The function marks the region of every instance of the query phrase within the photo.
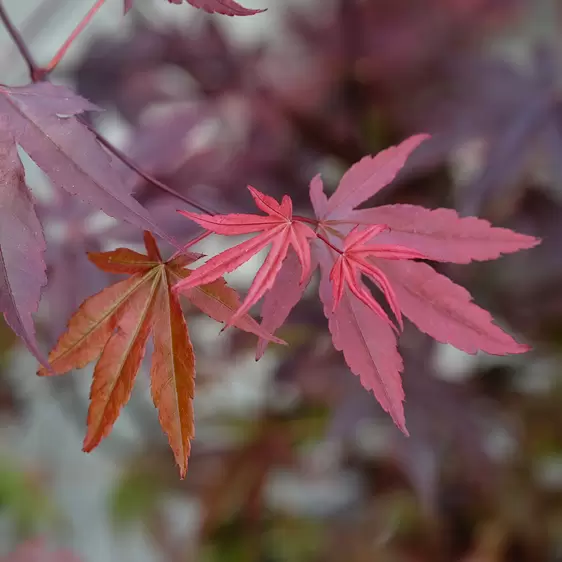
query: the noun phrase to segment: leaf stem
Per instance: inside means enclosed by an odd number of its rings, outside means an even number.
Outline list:
[[[310,224],[315,225],[313,226],[318,226],[318,220],[311,219],[303,216],[297,215],[293,215],[293,219]]]
[[[344,253],[344,252],[336,247],[327,239],[322,235],[318,233],[315,235],[332,249],[341,255],[345,254]]]
[[[105,2],[105,0],[97,0],[97,1],[88,12],[86,15],[79,23],[48,64],[44,70],[45,74],[52,72],[59,63],[77,37],[84,29]]]
[[[199,242],[207,237],[211,234],[211,231],[205,230],[204,232],[190,241],[186,244],[180,249],[175,252],[170,259],[171,260],[180,255],[184,253],[188,249]]]
[[[0,20],[3,24],[27,65],[31,78],[33,82],[41,81],[44,77],[42,70],[36,63],[31,53],[18,29],[17,29],[8,15],[3,4],[2,0],[0,0]]]
[[[126,154],[116,147],[101,134],[97,131],[88,123],[84,120],[80,118],[81,123],[84,125],[95,135],[99,142],[124,163],[129,168],[147,181],[159,189],[179,199],[187,204],[203,213],[213,215],[217,213],[199,204],[187,197],[177,192],[137,166]]]

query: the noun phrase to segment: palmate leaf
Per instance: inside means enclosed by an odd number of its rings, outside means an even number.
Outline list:
[[[425,264],[411,260],[425,258],[464,263],[474,260],[495,259],[501,255],[532,247],[539,243],[538,239],[500,228],[494,228],[486,221],[472,217],[460,218],[453,210],[439,209],[433,211],[412,205],[394,205],[358,210],[353,208],[371,197],[393,179],[408,156],[426,137],[417,135],[371,158],[366,157],[352,167],[343,177],[337,189],[328,200],[324,194],[320,177],[314,178],[310,186],[310,195],[319,223],[319,230],[341,250],[341,254],[321,248],[316,251],[323,274],[320,291],[335,346],[342,351],[351,370],[360,377],[363,386],[372,390],[384,409],[391,414],[396,424],[405,432],[402,401],[403,395],[399,374],[403,365],[395,357],[394,334],[383,323],[386,316],[360,281],[360,274],[369,275],[381,288],[397,318],[401,312],[421,330],[441,342],[449,343],[470,354],[480,350],[497,355],[527,352],[530,346],[520,344],[494,324],[491,315],[474,304],[469,293]],[[342,303],[330,312],[327,308],[328,296],[327,270],[331,272],[332,288],[332,307],[339,297]],[[347,287],[338,284],[340,278],[335,265],[348,262]]]
[[[153,402],[158,410],[161,426],[167,435],[182,477],[186,474],[191,440],[195,434],[192,401],[194,396],[195,358],[188,331],[178,297],[172,290],[173,284],[188,277],[192,273],[185,267],[198,258],[199,254],[182,254],[168,261],[162,259],[152,234],[145,231],[146,255],[124,248],[109,252],[89,254],[90,260],[103,271],[130,274],[128,278],[113,285],[85,300],[69,321],[68,328],[49,355],[52,372],[44,368],[39,370],[38,375],[62,374],[74,368],[81,368],[99,357],[94,371],[87,422],[87,434],[82,448],[87,452],[95,448],[110,432],[122,408],[130,398],[134,382],[144,356],[147,341],[152,333],[154,344],[151,372],[151,386]],[[193,304],[218,321],[228,321],[241,306],[236,294],[222,279],[211,284],[191,289],[185,293]],[[248,316],[243,315],[232,323],[240,328],[272,341],[284,343],[270,335]]]
[[[3,130],[10,132],[18,143],[54,184],[115,218],[124,220],[143,229],[148,229],[173,243],[165,230],[155,223],[146,209],[132,197],[108,154],[86,127],[77,120],[76,116],[86,111],[99,111],[99,108],[65,87],[43,82],[20,87],[0,86],[0,118]]]
[[[250,186],[247,186],[257,206],[266,216],[246,214],[205,215],[182,211],[180,213],[210,231],[221,235],[234,235],[261,232],[257,236],[246,241],[213,257],[195,271],[193,275],[177,284],[173,290],[183,292],[204,283],[209,283],[240,266],[265,247],[272,245],[269,253],[257,274],[242,305],[229,323],[233,323],[237,317],[247,312],[272,286],[287,256],[289,248],[293,249],[301,266],[300,284],[310,277],[312,270],[310,250],[308,239],[316,237],[313,230],[305,224],[293,219],[292,201],[288,196],[284,196],[281,203]]]
[[[396,296],[389,281],[379,268],[372,263],[368,258],[381,258],[387,260],[393,260],[424,259],[426,256],[414,250],[398,245],[366,244],[374,237],[387,229],[387,225],[374,225],[360,231],[356,225],[343,241],[343,252],[338,256],[329,276],[333,286],[333,305],[334,311],[341,300],[346,288],[362,302],[383,319],[392,325],[387,315],[359,278],[363,275],[371,278],[383,293],[391,308],[401,329],[403,329],[402,318]]]
[[[245,16],[257,14],[266,10],[262,9],[248,9],[233,0],[184,0],[188,3],[209,13],[216,13],[229,16]],[[124,10],[126,14],[132,7],[134,0],[124,0]],[[185,2],[183,0],[168,0],[169,3],[179,5]]]

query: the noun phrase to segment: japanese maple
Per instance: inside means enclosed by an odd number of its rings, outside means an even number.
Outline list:
[[[247,16],[257,14],[266,10],[263,10],[246,8],[233,0],[185,0],[188,3],[209,13],[216,13],[229,16]],[[126,14],[133,6],[133,0],[124,0],[124,8]],[[178,5],[184,3],[184,0],[167,0],[169,3]]]
[[[269,333],[278,329],[301,297],[314,269],[320,267],[320,296],[335,348],[343,352],[345,360],[367,390],[372,390],[383,408],[390,414],[397,425],[406,433],[400,373],[403,366],[393,331],[395,327],[382,307],[363,283],[362,276],[370,277],[383,293],[401,329],[403,313],[420,329],[436,339],[470,353],[482,351],[498,355],[526,352],[530,347],[519,343],[493,323],[490,314],[473,303],[467,291],[419,260],[428,260],[467,263],[473,260],[495,259],[501,255],[532,247],[539,243],[539,239],[492,226],[487,221],[473,217],[461,218],[454,211],[444,209],[430,210],[410,205],[395,205],[363,209],[356,209],[394,179],[411,153],[426,139],[428,135],[415,135],[396,146],[359,161],[346,172],[331,197],[326,198],[319,175],[310,182],[310,197],[317,219],[293,215],[290,197],[284,196],[281,204],[249,186],[256,205],[267,215],[210,215],[181,212],[210,232],[222,235],[260,234],[212,258],[174,286],[174,291],[183,292],[218,278],[240,266],[261,249],[271,244],[271,249],[250,288],[246,299],[240,310],[245,312],[263,296],[262,325]],[[258,343],[257,358],[262,356],[267,341]]]
[[[88,428],[83,447],[86,452],[91,451],[108,435],[122,408],[129,400],[134,382],[142,361],[149,336],[153,335],[154,349],[150,374],[152,396],[163,429],[167,435],[182,477],[186,474],[191,440],[194,434],[192,401],[194,394],[195,358],[187,327],[178,298],[171,290],[172,284],[189,277],[191,271],[185,267],[198,258],[197,254],[183,253],[167,261],[163,261],[152,233],[145,232],[144,240],[147,254],[141,254],[125,248],[103,253],[90,253],[89,258],[98,268],[111,273],[124,273],[130,276],[87,299],[69,320],[68,328],[49,355],[51,369],[41,368],[38,375],[63,374],[72,369],[81,368],[97,358],[90,395],[91,401],[87,421]],[[220,279],[185,292],[191,303],[219,322],[229,321],[243,330],[282,343],[278,338],[273,338],[252,319],[244,314],[231,319],[239,307],[238,295]]]
[[[359,160],[344,174],[335,192],[328,198],[318,175],[310,183],[310,198],[315,218],[293,214],[293,199],[284,194],[280,202],[250,186],[249,190],[261,214],[214,214],[149,175],[85,122],[81,114],[99,108],[66,87],[51,85],[47,79],[78,35],[105,2],[97,0],[48,64],[38,67],[0,2],[0,17],[29,67],[32,84],[16,87],[0,86],[0,168],[4,182],[0,195],[0,308],[9,324],[43,364],[39,375],[61,374],[96,360],[91,390],[84,450],[91,451],[107,436],[130,395],[151,334],[154,342],[150,375],[153,401],[183,478],[194,433],[193,404],[195,381],[195,358],[179,299],[180,294],[213,319],[259,336],[256,358],[261,358],[269,341],[284,343],[273,335],[300,300],[316,269],[320,270],[319,294],[335,348],[342,351],[348,366],[391,416],[398,427],[406,433],[401,374],[403,366],[395,335],[403,329],[403,315],[435,340],[450,344],[468,353],[484,352],[501,355],[529,350],[495,325],[489,313],[475,305],[467,291],[433,269],[426,261],[465,263],[492,259],[537,245],[539,239],[494,226],[482,219],[458,216],[455,211],[400,204],[358,209],[393,180],[426,135],[414,135],[397,146]],[[125,248],[89,254],[90,261],[105,272],[130,276],[84,300],[46,360],[37,345],[31,314],[37,311],[41,288],[46,282],[45,241],[17,150],[19,145],[43,171],[55,186],[114,217],[144,230],[145,255]],[[204,233],[167,261],[161,257],[153,233],[178,247],[177,242],[131,194],[131,183],[123,179],[122,164],[151,185],[182,200],[201,213],[181,211],[184,216],[204,228]],[[195,270],[186,268],[202,256],[186,249],[211,233],[222,235],[254,234],[255,236],[213,257]],[[222,278],[269,245],[270,249],[243,302]],[[186,0],[191,5],[211,13],[245,16],[264,11],[245,8],[233,0]],[[274,116],[260,110],[263,118],[277,123],[278,113],[292,114],[292,109],[279,102]],[[247,314],[263,298],[260,325]],[[315,133],[318,146],[335,145],[333,141]],[[366,282],[373,284],[385,298],[381,304]],[[358,144],[343,154],[364,152]],[[125,12],[132,8],[134,0],[124,0]],[[262,89],[259,93],[270,101],[276,98]],[[183,0],[167,0],[171,4],[184,4]],[[309,121],[300,119],[302,130]]]

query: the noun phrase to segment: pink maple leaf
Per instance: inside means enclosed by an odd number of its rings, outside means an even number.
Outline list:
[[[254,15],[265,11],[265,9],[252,9],[246,8],[233,0],[186,0],[190,4],[195,7],[203,10],[209,13],[216,13],[229,16],[245,16]],[[134,0],[124,0],[124,10],[126,14],[132,7]],[[182,4],[184,0],[168,0],[169,3],[178,5]]]
[[[250,187],[256,203],[269,216],[243,215],[212,216],[182,213],[208,230],[222,235],[261,232],[258,236],[214,257],[181,284],[189,287],[208,282],[236,268],[271,242],[272,248],[250,289],[242,310],[246,311],[263,296],[262,325],[270,334],[280,327],[300,299],[315,268],[320,265],[320,296],[335,348],[342,351],[347,364],[366,389],[370,390],[399,427],[406,433],[401,380],[402,360],[397,350],[396,329],[379,303],[363,283],[361,277],[369,277],[381,290],[402,329],[402,314],[410,319],[419,329],[436,339],[470,353],[481,351],[498,355],[527,352],[530,347],[519,343],[493,323],[491,315],[473,303],[469,293],[419,260],[424,259],[462,263],[490,259],[534,246],[541,241],[535,238],[492,226],[486,221],[472,217],[462,218],[450,209],[430,210],[411,205],[391,205],[368,209],[355,210],[394,179],[410,155],[428,135],[415,135],[397,146],[360,160],[346,172],[330,199],[325,195],[320,177],[316,176],[310,183],[310,196],[317,220],[294,216],[290,199],[285,196],[280,204]],[[256,358],[262,357],[267,341],[259,340]],[[307,224],[315,224],[315,232]],[[376,245],[369,242],[376,237]]]
[[[308,239],[316,237],[314,231],[302,222],[293,219],[292,202],[288,196],[284,196],[281,203],[248,185],[251,194],[258,208],[267,214],[265,216],[246,214],[212,215],[197,214],[185,211],[178,211],[209,231],[224,235],[235,235],[261,232],[257,236],[246,241],[217,255],[195,270],[190,276],[176,284],[174,289],[181,292],[202,284],[210,283],[239,267],[262,249],[271,244],[270,252],[258,272],[242,305],[229,321],[227,327],[248,311],[271,288],[291,246],[295,252],[301,265],[301,285],[311,274],[311,257]]]
[[[384,277],[387,289],[383,289],[395,314],[397,309],[407,317],[421,330],[441,342],[448,343],[468,353],[475,353],[480,350],[497,355],[526,352],[530,347],[518,343],[493,323],[491,315],[472,303],[468,291],[433,270],[429,265],[411,260],[417,258],[464,263],[474,260],[495,259],[501,255],[532,247],[539,243],[538,239],[500,228],[494,228],[486,221],[472,217],[460,218],[454,211],[446,209],[430,210],[411,205],[400,205],[358,210],[353,209],[368,200],[395,177],[411,152],[426,139],[427,135],[417,135],[373,157],[365,157],[347,171],[333,195],[328,199],[323,192],[321,180],[317,176],[310,184],[311,199],[318,219],[318,230],[334,248],[327,252],[325,247],[317,250],[324,286],[338,263],[342,263],[350,242],[361,235],[357,225],[368,225],[366,232],[376,232],[378,241],[390,251],[388,255],[367,251],[362,257],[363,272],[371,270]],[[347,307],[334,309],[334,293],[322,297],[336,348],[342,350],[348,364],[366,388],[372,389],[384,409],[389,411],[400,428],[403,419],[402,390],[397,391],[396,382],[400,369],[391,374],[384,352],[370,334],[375,321],[380,326],[381,318],[370,294],[362,300],[352,286],[342,290],[343,298],[347,298]],[[392,246],[411,250],[411,255],[392,255]],[[354,330],[336,329],[341,325],[353,326]]]

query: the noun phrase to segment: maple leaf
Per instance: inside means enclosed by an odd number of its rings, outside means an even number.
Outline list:
[[[449,343],[470,354],[481,350],[493,354],[523,353],[531,349],[526,345],[519,344],[492,322],[491,315],[472,303],[468,292],[445,277],[436,273],[428,264],[411,261],[414,257],[466,263],[472,260],[494,259],[502,254],[532,247],[539,243],[538,239],[491,226],[488,222],[470,217],[461,219],[452,211],[441,209],[433,211],[414,206],[387,206],[373,209],[357,210],[353,209],[370,198],[394,178],[410,154],[428,136],[417,135],[373,157],[366,157],[347,171],[333,195],[328,200],[324,194],[320,177],[315,177],[310,186],[311,199],[319,221],[319,229],[333,245],[344,240],[343,250],[328,252],[324,249],[318,253],[322,271],[321,295],[336,347],[342,350],[351,370],[360,377],[364,386],[373,389],[378,400],[403,430],[403,391],[397,384],[401,367],[396,359],[391,360],[393,345],[388,350],[389,355],[372,339],[371,330],[377,321],[379,333],[389,335],[380,326],[381,315],[372,298],[354,285],[353,271],[347,274],[352,280],[347,291],[339,285],[338,264],[342,264],[355,240],[375,234],[385,244],[359,247],[359,269],[370,274],[383,289],[395,314],[403,313],[421,330],[439,341]],[[326,285],[330,275],[335,282],[332,295],[327,296]],[[342,296],[348,296],[344,309],[334,307]],[[362,232],[357,229],[359,223],[372,225]],[[353,326],[356,331],[340,329],[342,325]],[[387,248],[377,255],[377,248]]]
[[[16,141],[49,178],[57,186],[117,219],[122,219],[142,229],[149,229],[170,242],[175,242],[151,217],[147,210],[133,198],[109,155],[92,134],[75,116],[87,111],[100,111],[98,107],[63,86],[52,85],[46,81],[21,87],[0,86],[0,122],[2,130],[11,132]]]
[[[321,272],[320,295],[335,347],[340,350],[353,373],[359,376],[364,387],[373,391],[378,401],[402,430],[406,431],[402,401],[404,397],[400,380],[402,362],[396,348],[396,338],[390,327],[387,315],[374,298],[360,282],[359,274],[370,276],[381,289],[400,325],[402,313],[421,330],[441,342],[449,343],[470,354],[481,350],[492,354],[523,353],[530,348],[517,342],[493,323],[491,315],[472,303],[469,293],[432,269],[429,265],[411,260],[426,259],[462,263],[478,260],[495,259],[501,255],[532,247],[539,243],[538,239],[491,226],[489,222],[472,217],[461,218],[451,209],[430,210],[411,205],[390,205],[369,209],[355,209],[394,179],[408,157],[428,136],[417,135],[375,156],[363,158],[346,172],[334,194],[328,199],[324,193],[320,177],[316,176],[310,183],[310,198],[318,220],[317,232],[320,239],[313,243],[312,263],[319,263]],[[262,307],[262,325],[272,333],[281,325],[302,295],[304,288],[288,281],[285,274],[284,282],[274,284]],[[267,342],[259,341],[257,357],[262,355]],[[375,235],[378,244],[365,244]]]
[[[62,374],[74,368],[81,368],[99,357],[94,371],[87,422],[87,432],[82,449],[87,452],[95,448],[110,432],[122,408],[129,400],[136,375],[143,359],[148,338],[153,335],[154,349],[150,374],[152,398],[159,413],[160,424],[167,435],[182,477],[186,474],[191,440],[194,435],[193,406],[195,367],[195,357],[178,297],[172,290],[173,284],[190,277],[191,271],[185,268],[201,255],[186,253],[164,262],[152,234],[145,230],[146,255],[124,248],[102,253],[91,253],[87,256],[99,268],[107,272],[130,274],[127,279],[120,281],[85,300],[69,321],[68,328],[49,355],[52,372],[44,368],[39,370],[38,375]],[[229,288],[221,278],[212,282],[183,292],[188,299],[206,314],[220,322],[230,321],[240,305],[236,292]],[[252,318],[240,314],[232,323],[242,329],[279,343],[285,343],[269,335]]]
[[[247,312],[272,286],[288,253],[289,247],[293,247],[301,266],[300,284],[304,286],[304,281],[310,277],[312,266],[308,239],[317,237],[309,226],[293,219],[292,202],[288,196],[283,197],[281,204],[248,185],[251,194],[258,208],[268,214],[265,216],[246,214],[212,215],[197,214],[185,211],[178,211],[183,215],[212,232],[224,235],[234,235],[261,232],[261,234],[217,255],[195,270],[191,276],[181,281],[173,289],[182,292],[199,285],[211,282],[236,269],[265,247],[271,244],[270,252],[258,272],[241,307],[227,324],[232,324],[239,316]]]
[[[265,11],[265,9],[248,9],[233,0],[186,0],[190,4],[195,7],[203,10],[211,14],[216,13],[229,16],[245,16],[254,15]],[[124,0],[124,10],[126,14],[133,7],[133,0]],[[183,4],[184,0],[168,0],[169,3],[177,5]]]

